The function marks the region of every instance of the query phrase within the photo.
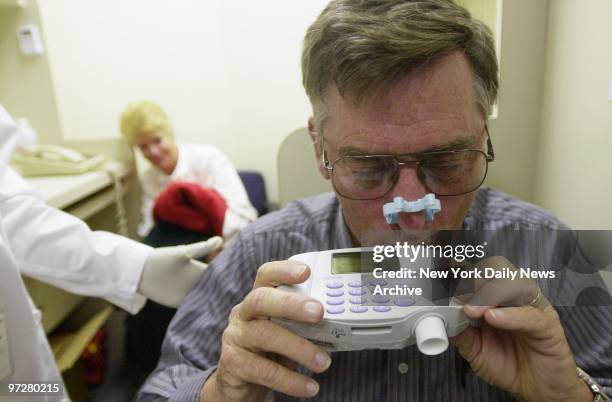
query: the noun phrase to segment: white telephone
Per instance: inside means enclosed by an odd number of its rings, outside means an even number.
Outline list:
[[[95,169],[101,165],[107,158],[103,155],[96,155],[92,156],[83,154],[74,150],[58,146],[48,145],[42,145],[32,151],[20,150],[15,152],[12,159],[12,164],[22,175],[27,176],[56,175],[79,174]]]

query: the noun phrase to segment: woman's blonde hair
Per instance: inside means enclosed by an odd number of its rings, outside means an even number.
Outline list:
[[[170,121],[166,113],[160,105],[152,101],[131,102],[123,111],[120,118],[120,130],[123,136],[132,144],[136,143],[142,138],[155,133],[164,136],[174,137],[173,129]]]

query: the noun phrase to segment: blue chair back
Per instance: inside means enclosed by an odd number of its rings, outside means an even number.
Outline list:
[[[251,203],[257,211],[260,217],[268,212],[268,202],[266,193],[265,184],[263,177],[260,173],[253,171],[239,171],[238,173],[244,185]]]

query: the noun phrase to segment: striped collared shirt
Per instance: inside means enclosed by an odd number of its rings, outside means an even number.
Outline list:
[[[140,391],[138,401],[197,401],[204,382],[215,369],[220,354],[221,340],[231,308],[242,301],[251,290],[257,268],[265,262],[286,259],[293,255],[306,252],[353,247],[338,201],[333,194],[326,194],[291,203],[282,210],[262,217],[244,230],[214,261],[184,300],[167,332],[159,365]],[[324,374],[314,374],[300,370],[320,382],[319,396],[307,401],[341,402],[464,401],[513,401],[512,395],[483,381],[473,373],[454,347],[437,356],[424,356],[413,345],[400,350],[373,350],[332,354],[332,365]],[[578,365],[607,388],[608,394],[612,389],[612,313],[608,294],[594,292],[594,306],[609,305],[605,307],[558,308],[564,329]],[[556,218],[539,208],[492,189],[482,188],[478,192],[463,225],[464,229],[518,229],[536,227],[559,229],[564,227]],[[552,288],[546,283],[539,283],[549,300],[569,298],[554,305],[572,306],[572,288]],[[280,402],[297,400],[277,393],[273,400]]]

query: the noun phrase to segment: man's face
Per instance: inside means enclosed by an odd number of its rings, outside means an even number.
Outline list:
[[[484,116],[477,102],[473,72],[465,56],[455,53],[441,59],[435,64],[410,73],[400,81],[381,92],[363,106],[357,107],[348,99],[343,99],[334,85],[327,93],[328,118],[323,131],[324,147],[331,162],[348,153],[373,154],[394,154],[417,153],[457,147],[485,150]],[[417,200],[429,192],[420,181],[414,167],[401,168],[397,183],[384,197],[373,200],[351,200],[338,195],[348,227],[354,239],[359,243],[367,231],[390,229],[382,213],[382,206],[399,196],[409,201]],[[406,230],[425,229],[459,229],[474,197],[473,192],[459,196],[439,196],[442,208],[432,222],[426,222],[423,213],[400,213],[398,220],[399,228]],[[322,155],[317,151],[320,164]],[[314,130],[311,118],[309,127]],[[324,176],[329,177],[326,171],[322,170]]]
[[[175,143],[172,137],[157,132],[153,132],[140,138],[135,145],[140,149],[145,157],[154,165],[165,173],[167,174],[171,174],[176,166],[178,155],[178,151]]]

